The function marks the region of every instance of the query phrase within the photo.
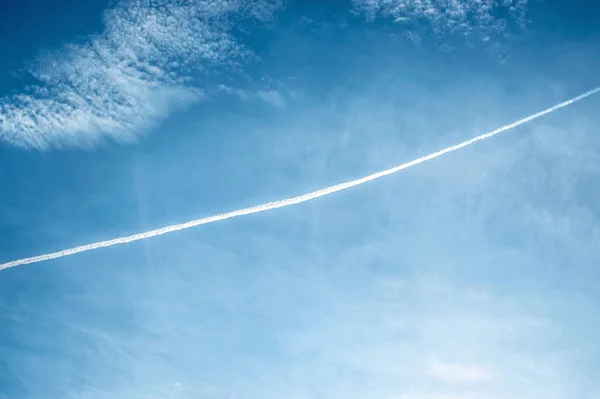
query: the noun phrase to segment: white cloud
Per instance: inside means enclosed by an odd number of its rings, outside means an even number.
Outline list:
[[[444,362],[434,359],[429,364],[426,371],[428,374],[441,380],[452,382],[464,383],[486,381],[490,380],[492,376],[489,370],[484,366]]]
[[[393,19],[396,23],[423,22],[429,23],[435,34],[450,33],[473,34],[485,41],[489,40],[491,35],[504,33],[509,22],[513,21],[521,27],[526,26],[526,12],[528,0],[505,0],[501,1],[491,0],[353,0],[353,7],[356,12],[365,16],[368,20],[372,20],[379,16]]]
[[[267,91],[259,91],[258,96],[265,102],[275,107],[281,108],[285,107],[285,98],[278,92],[274,90]]]
[[[267,20],[279,4],[278,0],[242,1],[222,1],[134,0],[120,3],[104,13],[104,32],[91,37],[82,44],[69,44],[58,50],[44,53],[29,71],[40,83],[19,94],[0,98],[0,140],[22,147],[45,148],[67,144],[90,145],[105,137],[121,140],[131,139],[176,109],[183,107],[204,97],[204,91],[192,84],[192,75],[196,82],[218,68],[238,69],[245,62],[254,58],[253,54],[234,39],[227,31],[234,19],[245,17]]]

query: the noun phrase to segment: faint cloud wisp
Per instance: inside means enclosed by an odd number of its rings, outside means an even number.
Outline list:
[[[483,366],[451,363],[439,361],[441,360],[434,359],[429,364],[426,372],[432,376],[445,381],[463,383],[486,381],[490,380],[492,377],[490,371]]]

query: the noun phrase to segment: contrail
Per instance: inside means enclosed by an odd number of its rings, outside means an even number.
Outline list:
[[[566,101],[507,125],[501,127],[491,132],[480,135],[471,139],[397,166],[360,178],[331,186],[298,196],[215,215],[136,234],[79,246],[47,254],[11,261],[0,265],[0,270],[12,267],[59,258],[104,247],[127,243],[157,236],[172,232],[186,229],[235,217],[257,213],[298,204],[354,187],[403,170],[468,146],[478,141],[484,140],[500,133],[514,128],[600,92],[600,86]]]

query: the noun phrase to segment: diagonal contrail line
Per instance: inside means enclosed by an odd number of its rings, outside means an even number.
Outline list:
[[[241,209],[164,227],[136,234],[79,246],[51,253],[7,262],[0,265],[0,270],[22,265],[34,263],[63,257],[104,247],[127,243],[157,236],[172,232],[186,229],[235,217],[257,213],[293,205],[308,201],[354,187],[400,171],[460,149],[526,123],[600,92],[600,86],[563,102],[514,122],[501,127],[491,132],[480,135],[471,139],[391,168],[360,178],[331,186],[298,196]]]

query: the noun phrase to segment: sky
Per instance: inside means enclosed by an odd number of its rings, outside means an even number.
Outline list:
[[[0,399],[78,398],[337,399],[600,399],[600,187],[599,94],[486,140],[376,181],[306,203],[210,224],[149,239],[0,271]],[[492,0],[95,0],[87,1],[0,1],[0,263],[130,234],[297,195],[392,167],[521,119],[600,85],[600,5],[590,1]]]

